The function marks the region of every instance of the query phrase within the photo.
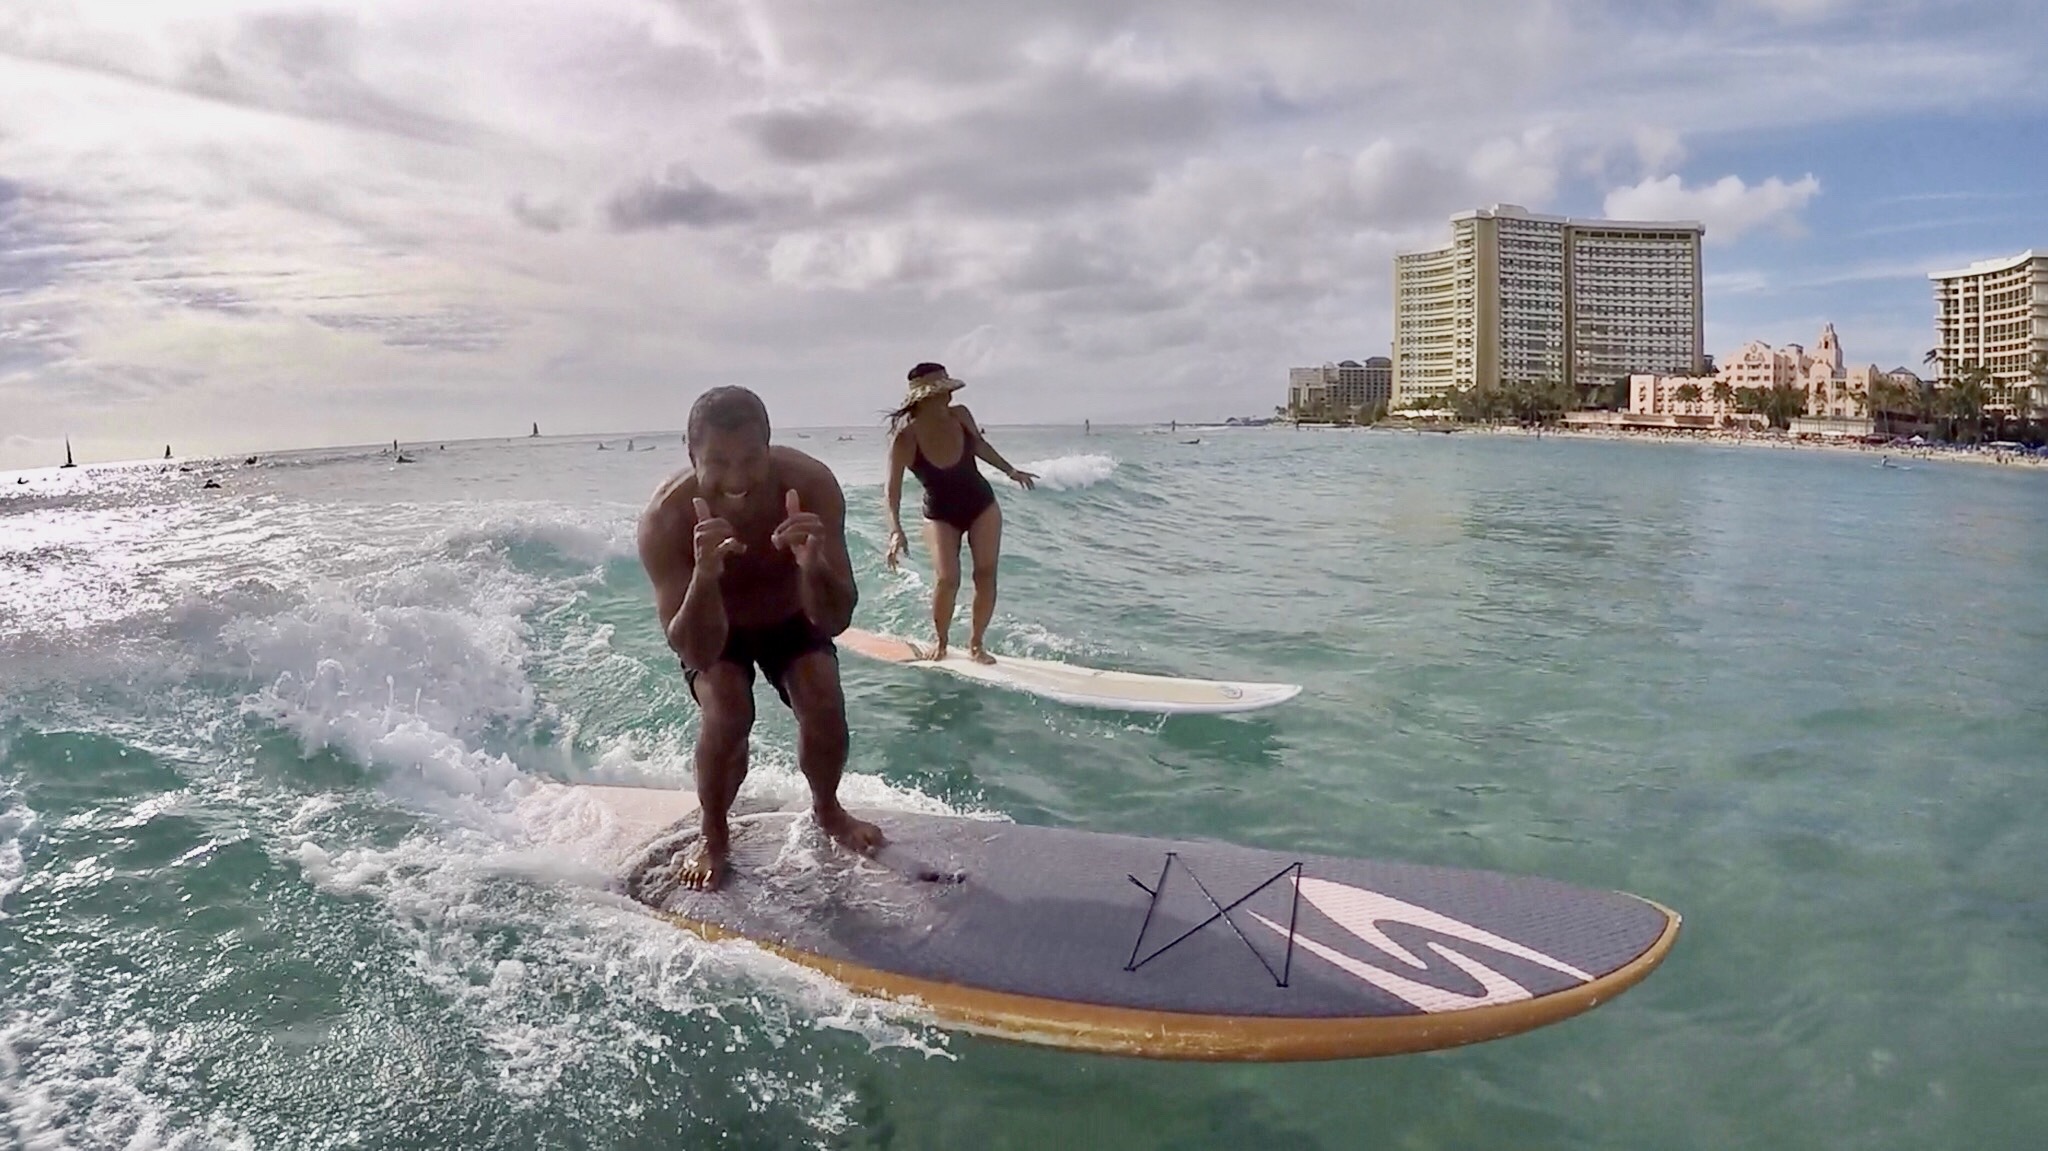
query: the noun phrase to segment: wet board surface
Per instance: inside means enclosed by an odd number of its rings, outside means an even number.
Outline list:
[[[1072,1049],[1159,1058],[1230,1060],[1328,1059],[1424,1051],[1510,1035],[1560,1020],[1607,1001],[1649,974],[1677,939],[1679,916],[1643,898],[1529,877],[890,811],[860,811],[883,828],[891,843],[874,859],[857,858],[826,839],[805,813],[771,812],[733,817],[733,872],[722,889],[707,893],[679,889],[676,875],[695,835],[694,803],[683,793],[568,786],[622,837],[611,858],[625,890],[659,916],[711,939],[742,937],[837,979],[859,993],[914,1001],[943,1027]],[[682,815],[666,830],[645,833],[656,812]]]
[[[934,669],[995,686],[1026,692],[1073,706],[1165,714],[1228,713],[1261,710],[1289,701],[1301,692],[1301,685],[1272,682],[1249,682],[1185,678],[1091,668],[1060,661],[996,654],[992,665],[973,660],[963,648],[950,649],[942,662],[921,658],[918,649],[902,638],[851,627],[834,640],[839,646],[872,659],[907,666]]]

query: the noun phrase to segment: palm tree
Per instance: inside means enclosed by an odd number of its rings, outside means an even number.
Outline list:
[[[1981,436],[1984,412],[1995,378],[1989,370],[1978,364],[1966,363],[1956,369],[1953,379],[1940,396],[1942,411],[1952,422],[1951,439],[1967,428],[1968,442],[1976,442]]]
[[[2030,357],[2027,371],[2028,381],[2026,385],[2018,389],[2015,406],[2015,415],[2022,422],[2023,428],[2021,434],[2035,439],[2039,430],[2033,426],[2036,414],[2042,410],[2036,395],[2037,390],[2048,390],[2048,352],[2037,352]]]
[[[1700,384],[1688,383],[1679,386],[1674,393],[1674,397],[1677,401],[1688,404],[1697,403],[1702,399],[1703,393]]]
[[[1927,350],[1923,357],[1923,364],[1934,369],[1934,376],[1937,381],[1943,377],[1942,364],[1942,356],[1940,347]]]
[[[1804,389],[1796,385],[1782,383],[1767,387],[1746,387],[1734,390],[1735,408],[1741,412],[1764,415],[1770,427],[1788,430],[1791,420],[1805,414],[1807,395]]]

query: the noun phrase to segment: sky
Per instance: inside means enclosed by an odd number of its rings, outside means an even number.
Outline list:
[[[1388,353],[1393,253],[1446,242],[1450,215],[1499,202],[1567,215],[1697,219],[1705,224],[1706,349],[1722,357],[1749,339],[1809,343],[1832,321],[1852,364],[1915,365],[1934,339],[1929,271],[2048,246],[2048,30],[2037,0],[1347,0],[954,0],[944,5],[890,0],[335,0],[7,0],[0,7],[0,469],[53,463],[68,435],[82,461],[361,443],[678,428],[700,390],[734,382],[759,391],[779,427],[873,424],[901,395],[910,365],[936,359],[970,385],[958,396],[986,424],[1210,419],[1272,412],[1292,367]]]

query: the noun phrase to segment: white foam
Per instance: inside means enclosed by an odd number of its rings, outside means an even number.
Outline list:
[[[43,1000],[55,1004],[37,1014],[11,1012],[0,1024],[0,1132],[17,1140],[22,1151],[54,1151],[77,1147],[120,1147],[134,1151],[254,1150],[255,1140],[218,1114],[200,1128],[185,1124],[148,1087],[161,1073],[167,1045],[178,1040],[136,1025],[111,1036],[97,1025],[97,1015],[68,1007],[80,994],[66,973],[63,985],[51,989]]]
[[[629,519],[593,522],[588,509],[566,508],[541,508],[523,513],[495,513],[485,515],[479,522],[446,532],[440,543],[447,552],[459,554],[476,550],[501,551],[505,545],[525,543],[546,546],[573,560],[595,564],[637,554],[634,523]]]
[[[324,846],[309,837],[296,846],[296,858],[310,883],[337,896],[376,899],[386,908],[394,933],[408,938],[417,976],[450,1004],[486,1047],[499,1088],[515,1098],[541,1099],[572,1069],[592,1065],[631,1075],[636,1051],[660,1042],[636,1020],[653,1010],[722,1018],[733,1009],[747,1017],[748,1027],[720,1027],[718,1040],[729,1051],[744,1046],[781,1047],[801,1027],[853,1032],[874,1048],[891,1047],[944,1055],[944,1037],[922,1024],[908,1008],[861,1000],[838,984],[747,944],[710,943],[660,921],[615,895],[588,890],[598,870],[459,834],[441,840],[419,835],[391,848]],[[793,1082],[773,1087],[769,1101],[787,1101]],[[560,1008],[564,993],[586,1004],[571,1013]],[[516,873],[541,883],[507,884],[504,877]],[[569,880],[561,889],[545,882],[550,875]]]
[[[12,793],[0,792],[0,920],[7,918],[7,901],[26,881],[26,853],[38,837],[38,814]]]
[[[1075,490],[1090,487],[1109,479],[1118,468],[1118,461],[1112,456],[1100,454],[1081,454],[1031,461],[1021,466],[1021,470],[1035,474],[1037,485],[1056,491]]]
[[[253,676],[268,683],[246,697],[243,708],[297,735],[308,751],[335,746],[361,761],[417,777],[433,789],[457,795],[499,792],[520,773],[507,758],[473,750],[469,744],[496,725],[530,719],[537,703],[522,666],[526,653],[520,612],[532,606],[534,594],[517,580],[431,563],[360,591],[331,584],[314,589],[314,598],[274,617],[243,617],[222,628],[223,638],[240,649]]]
[[[374,795],[354,787],[287,803],[270,822],[269,849],[331,899],[365,903],[416,975],[486,1051],[497,1087],[516,1100],[540,1100],[580,1067],[629,1083],[644,1073],[650,1050],[675,1044],[675,1028],[650,1018],[663,1010],[719,1018],[716,1042],[761,1065],[738,1090],[752,1106],[788,1109],[825,1131],[843,1130],[851,1096],[840,1082],[771,1054],[815,1030],[859,1036],[870,1049],[893,1047],[944,1056],[945,1037],[900,1008],[859,998],[825,977],[742,943],[711,944],[656,919],[612,892],[614,872],[579,852],[570,811],[536,830],[524,820],[544,781],[496,749],[548,710],[527,669],[543,661],[551,675],[600,684],[640,661],[614,648],[612,627],[581,615],[582,592],[600,573],[518,571],[508,545],[537,541],[575,562],[597,563],[632,553],[631,521],[573,511],[406,505],[314,524],[309,510],[239,524],[250,546],[232,556],[197,534],[179,544],[190,564],[169,592],[173,608],[158,654],[210,671],[248,676],[238,710],[297,738],[308,753],[325,748],[378,770]],[[36,1148],[79,1145],[189,1148],[248,1140],[228,1127],[180,1128],[151,1080],[117,1062],[127,1043],[64,1011],[65,989],[52,986],[33,1014],[0,1015],[0,1130]],[[680,727],[573,741],[577,758],[595,754],[594,774],[618,781],[689,787],[690,732]],[[809,790],[790,749],[758,735],[743,800],[808,807]],[[0,915],[34,851],[35,815],[0,791]],[[839,793],[849,806],[947,813],[941,800],[850,770]],[[367,842],[358,817],[364,803],[397,806],[420,818],[399,844]],[[529,618],[555,638],[539,652]],[[582,716],[547,716],[574,732]],[[566,765],[571,740],[553,742]]]
[[[1090,649],[1080,641],[1057,634],[1039,624],[1029,623],[1015,626],[1008,631],[1015,654],[1040,657],[1077,656],[1085,653]]]
[[[523,668],[531,656],[520,616],[564,592],[474,556],[465,562],[426,561],[373,585],[317,587],[306,601],[270,619],[239,621],[227,630],[262,684],[244,705],[314,746],[328,746],[388,770],[381,789],[407,806],[440,817],[396,847],[368,847],[325,818],[337,801],[309,800],[290,818],[287,856],[316,887],[340,898],[376,900],[427,986],[451,1004],[487,1052],[498,1089],[519,1100],[543,1099],[573,1070],[595,1066],[630,1077],[652,1034],[635,1020],[650,1009],[744,1015],[729,1043],[775,1045],[784,1027],[815,1027],[858,1034],[868,1045],[942,1053],[942,1040],[898,1008],[861,1002],[839,985],[751,947],[714,946],[658,921],[611,892],[618,854],[640,842],[630,829],[596,827],[555,789],[478,744],[491,730],[532,719],[540,704]],[[617,782],[689,787],[689,744],[685,731],[631,733],[599,741],[595,774]],[[808,805],[808,788],[789,751],[757,737],[745,799]],[[871,776],[847,773],[840,794],[847,804],[945,812],[946,804]],[[817,1088],[793,1077],[766,1085],[764,1101],[785,1103],[829,1128],[843,1109],[791,1098]],[[569,624],[569,660],[578,665],[608,663],[609,630]],[[586,983],[601,989],[600,1007],[563,1011],[562,988]]]

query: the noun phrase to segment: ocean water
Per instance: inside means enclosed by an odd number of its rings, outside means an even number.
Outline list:
[[[675,432],[568,438],[412,445],[412,465],[368,449],[262,455],[258,461],[0,475],[0,1146],[30,1148],[374,1147],[1267,1148],[2036,1148],[2048,1142],[2048,477],[1941,462],[1887,471],[1856,455],[1503,437],[1275,430],[994,429],[997,446],[1044,478],[1035,493],[999,486],[1007,520],[997,648],[1141,670],[1303,682],[1298,700],[1256,716],[1159,718],[1098,714],[847,656],[850,803],[1528,873],[1651,896],[1686,916],[1678,947],[1644,984],[1586,1014],[1522,1036],[1426,1055],[1300,1065],[1187,1065],[1080,1055],[949,1034],[738,944],[708,945],[619,904],[530,803],[547,779],[685,786],[696,715],[657,632],[631,534],[648,491],[686,458]],[[863,626],[915,631],[924,617],[925,559],[884,571],[878,431],[824,429],[778,436],[833,463],[847,489]],[[800,798],[789,719],[763,684],[748,796]]]

